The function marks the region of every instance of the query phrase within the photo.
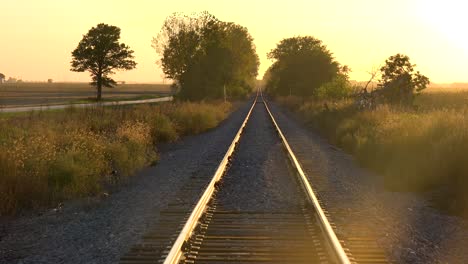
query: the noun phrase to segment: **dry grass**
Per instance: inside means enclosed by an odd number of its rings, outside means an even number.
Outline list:
[[[155,146],[158,142],[174,140],[183,135],[198,133],[214,127],[227,116],[231,108],[229,103],[212,102],[214,103],[166,103],[159,105],[144,105],[114,108],[70,109],[59,112],[36,112],[15,116],[0,116],[0,214],[10,214],[24,208],[35,208],[50,205],[69,198],[98,194],[103,191],[107,185],[117,182],[133,174],[137,170],[156,161],[157,157]],[[117,171],[116,175],[111,175],[111,171]]]
[[[468,88],[460,87],[461,88],[441,87],[435,88],[429,88],[424,91],[416,100],[416,106],[417,104],[421,110],[448,109],[461,109],[465,108],[468,104]]]
[[[357,111],[350,99],[337,102],[328,102],[329,111],[325,109],[324,102],[307,101],[303,102],[296,98],[281,98],[280,102],[299,114],[305,121],[328,138],[330,142],[339,146],[356,157],[358,161],[382,175],[387,186],[394,190],[417,191],[438,193],[436,203],[443,208],[459,213],[467,212],[468,206],[468,195],[465,191],[468,187],[468,166],[466,162],[466,151],[468,147],[468,107],[465,102],[468,95],[468,91],[451,91],[444,90],[427,92],[418,98],[419,109],[411,111],[382,106],[373,111]]]

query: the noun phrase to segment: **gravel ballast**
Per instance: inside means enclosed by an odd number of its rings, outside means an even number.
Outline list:
[[[0,218],[0,263],[10,264],[15,263],[116,263],[119,259],[159,218],[159,212],[164,209],[181,187],[189,181],[190,176],[196,173],[204,173],[213,174],[251,106],[251,101],[243,105],[215,129],[199,135],[187,137],[178,142],[160,146],[160,160],[156,166],[144,169],[135,175],[127,185],[123,186],[116,192],[105,198],[82,201],[66,202],[63,208],[56,210],[49,210],[39,215],[25,216],[12,219]]]
[[[223,210],[234,211],[274,212],[281,211],[300,210],[301,203],[304,199],[301,193],[294,176],[290,171],[287,157],[280,140],[275,131],[263,104],[257,103],[253,111],[241,138],[233,159],[232,164],[223,180],[223,186],[217,195],[217,199],[218,203],[223,205]]]
[[[275,103],[270,103],[270,107],[280,127],[304,169],[313,186],[320,196],[325,208],[331,212],[331,219],[337,226],[336,234],[353,234],[353,227],[357,226],[364,227],[368,233],[377,238],[377,242],[385,249],[390,259],[398,263],[468,263],[468,253],[466,249],[468,238],[468,226],[466,221],[461,218],[444,214],[430,206],[429,201],[417,194],[397,192],[392,192],[385,189],[378,176],[358,166],[351,156],[331,145],[325,140],[299,122],[294,115],[281,109]],[[338,212],[334,216],[332,212]]]

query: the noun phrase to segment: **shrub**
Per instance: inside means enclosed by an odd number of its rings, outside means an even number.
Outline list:
[[[323,100],[326,99],[332,100],[337,99],[343,99],[349,97],[354,92],[354,88],[348,80],[347,75],[339,74],[330,82],[324,84],[318,88],[315,92],[316,97]]]

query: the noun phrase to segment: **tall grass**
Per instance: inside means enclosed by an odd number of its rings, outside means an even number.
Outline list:
[[[145,105],[115,108],[70,109],[59,112],[33,112],[28,114],[0,116],[0,214],[11,214],[22,208],[35,208],[50,205],[66,199],[97,194],[103,191],[107,185],[134,174],[136,170],[153,163],[157,160],[156,143],[175,140],[181,136],[201,132],[214,127],[227,116],[231,108],[230,103],[167,103],[159,105]]]
[[[457,104],[447,104],[443,107],[439,104],[433,105],[427,104],[435,95],[431,95],[427,98],[421,98],[422,106],[425,110],[408,110],[384,106],[372,111],[358,111],[354,106],[351,100],[344,100],[337,102],[320,102],[308,100],[304,101],[294,98],[283,98],[278,101],[296,112],[309,124],[327,138],[332,143],[339,146],[356,157],[359,162],[382,175],[387,186],[393,190],[399,190],[438,193],[437,204],[455,212],[466,212],[468,208],[468,164],[466,160],[466,152],[468,148],[468,107]],[[442,97],[447,103],[449,95],[443,93]]]
[[[418,106],[419,110],[448,109],[461,109],[465,108],[468,104],[468,88],[436,88],[430,87],[424,91],[424,93],[417,97],[415,103]]]

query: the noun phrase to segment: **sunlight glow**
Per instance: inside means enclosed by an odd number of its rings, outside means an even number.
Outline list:
[[[468,36],[467,31],[468,21],[468,17],[466,13],[468,9],[468,2],[459,0],[435,1],[428,1],[418,0],[420,9],[418,13],[422,20],[444,38],[447,38],[450,42],[459,47],[460,50],[466,54],[468,54]]]
[[[69,71],[70,54],[84,34],[94,25],[103,22],[122,28],[122,40],[134,50],[138,64],[136,70],[118,73],[115,79],[130,82],[162,82],[162,72],[155,63],[158,58],[151,46],[151,39],[158,33],[165,18],[173,12],[197,12],[207,10],[221,20],[235,22],[248,28],[255,41],[261,62],[259,79],[271,63],[265,56],[283,38],[300,35],[311,35],[322,40],[335,55],[338,61],[351,67],[351,79],[366,80],[372,67],[382,64],[386,58],[397,53],[406,53],[433,82],[468,82],[466,63],[468,59],[468,36],[466,32],[468,3],[460,0],[435,1],[409,0],[378,1],[372,0],[331,0],[325,1],[311,0],[263,1],[240,0],[236,1],[220,0],[181,0],[165,1],[143,0],[128,1],[122,0],[102,0],[98,1],[84,0],[45,0],[41,1],[29,0],[14,1],[0,0],[2,11],[0,19],[1,36],[0,47],[0,71],[7,75],[28,80],[44,81],[50,78],[63,81],[89,81],[87,73],[74,73]]]

